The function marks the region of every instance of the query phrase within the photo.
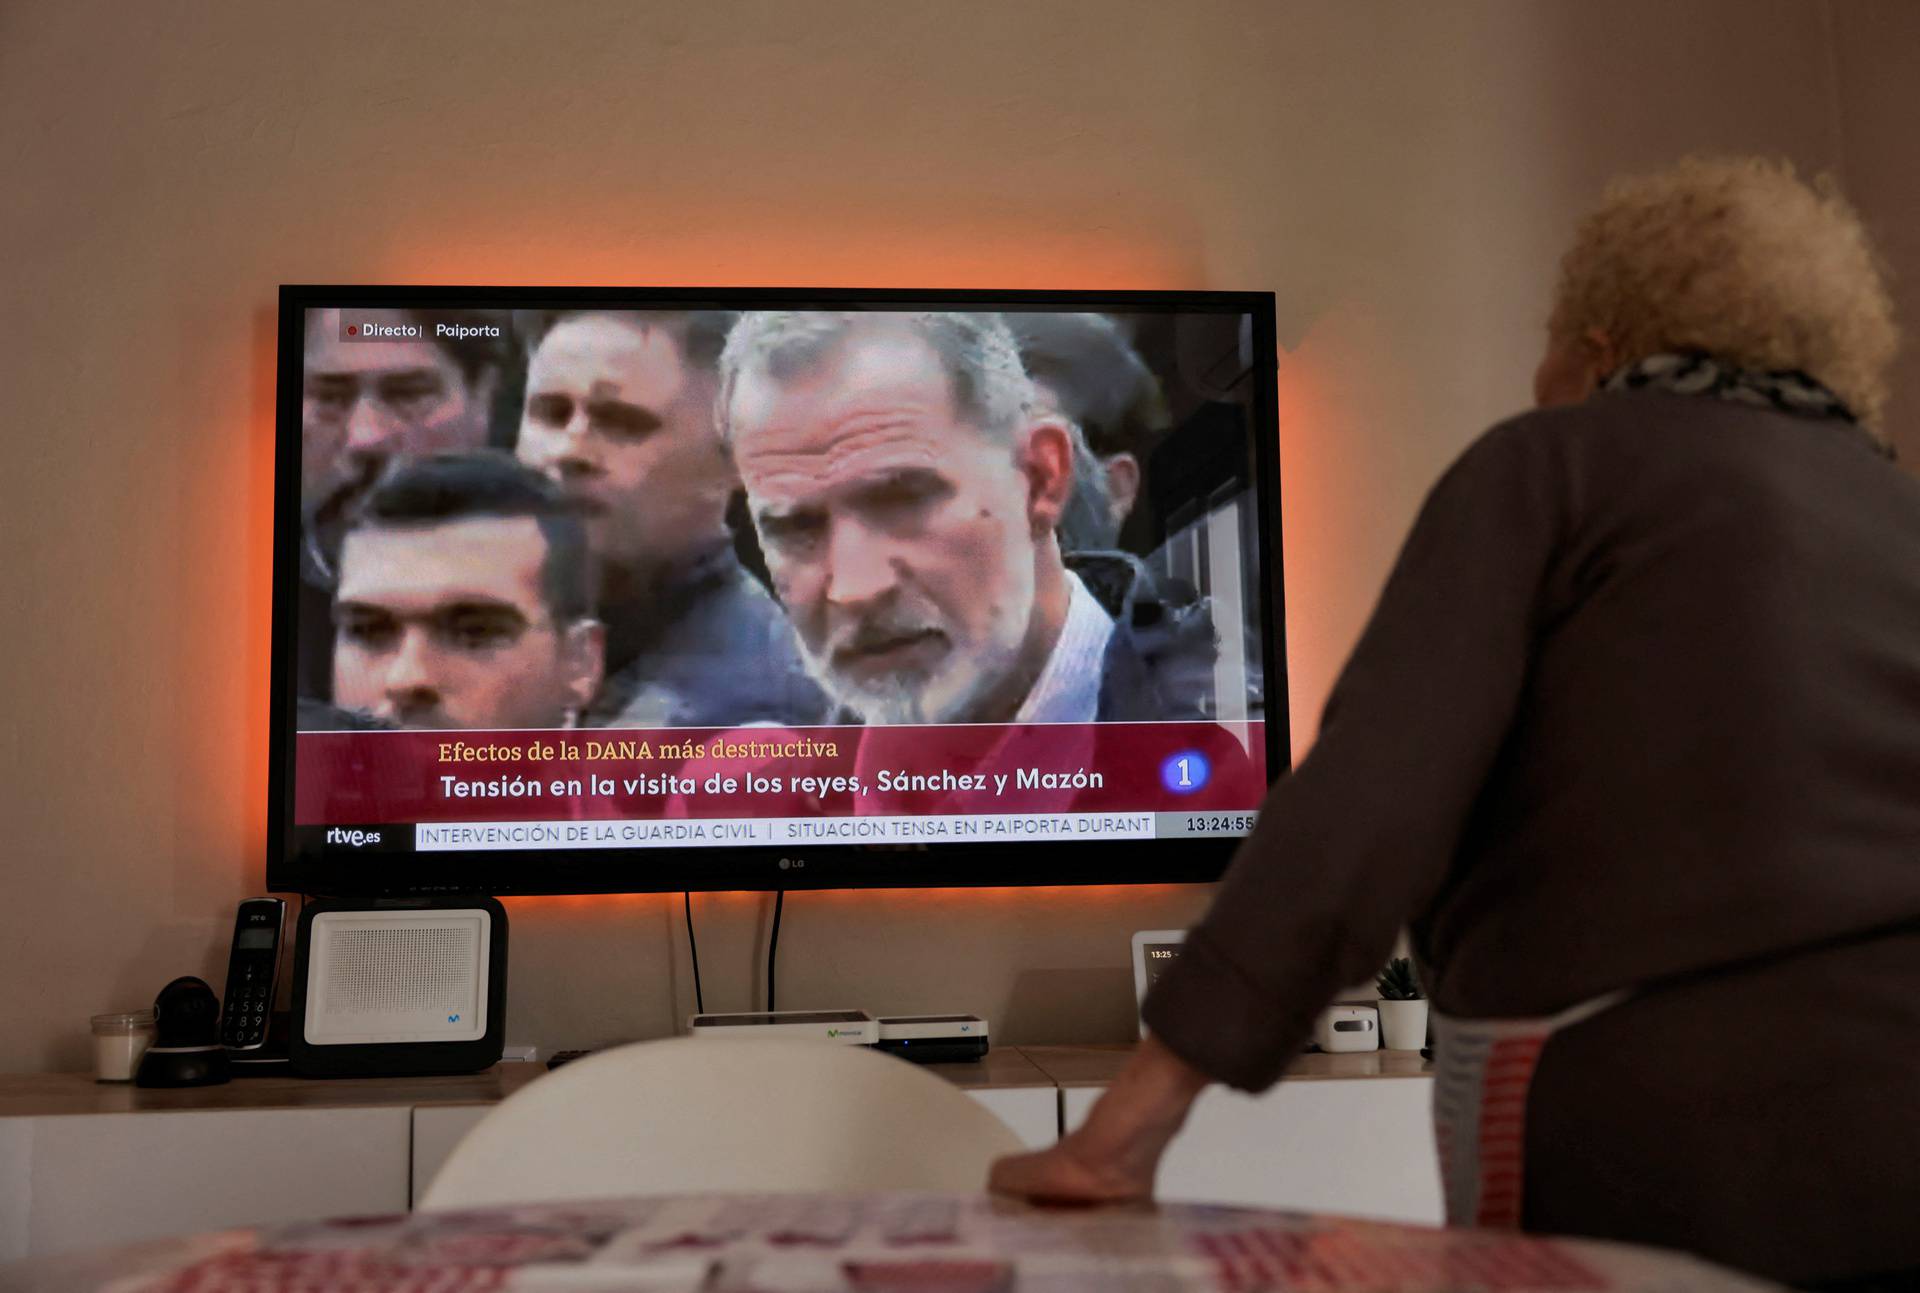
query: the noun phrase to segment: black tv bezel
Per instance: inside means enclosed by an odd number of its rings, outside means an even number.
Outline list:
[[[282,285],[279,298],[276,407],[267,887],[275,892],[351,897],[401,897],[485,893],[499,896],[853,888],[1063,886],[1209,882],[1218,879],[1239,841],[1233,838],[885,846],[860,845],[617,850],[524,850],[447,854],[365,853],[354,861],[301,855],[292,832],[292,769],[296,746],[293,644],[300,537],[299,489],[305,312],[308,308],[675,309],[811,308],[893,310],[996,307],[1138,313],[1231,313],[1251,316],[1253,448],[1258,487],[1257,525],[1263,557],[1261,621],[1264,652],[1266,763],[1270,783],[1290,768],[1277,409],[1275,299],[1271,292],[1196,291],[617,287],[447,287],[424,285]],[[615,870],[635,853],[648,859],[644,875]]]

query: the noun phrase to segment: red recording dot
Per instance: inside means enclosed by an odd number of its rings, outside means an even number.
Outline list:
[[[351,337],[358,335],[358,329],[357,325],[348,325],[347,330],[347,335]]]

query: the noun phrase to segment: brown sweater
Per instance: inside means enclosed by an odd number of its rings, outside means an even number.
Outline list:
[[[1700,397],[1634,392],[1523,416],[1495,428],[1469,449],[1433,489],[1330,701],[1313,751],[1274,790],[1181,960],[1146,1003],[1146,1022],[1175,1052],[1219,1080],[1253,1091],[1276,1082],[1322,1006],[1344,986],[1367,979],[1410,923],[1436,1009],[1472,1018],[1542,1015],[1623,986],[1640,995],[1552,1039],[1538,1067],[1527,1126],[1527,1227],[1679,1246],[1780,1279],[1826,1278],[1920,1265],[1920,484],[1877,454],[1857,428]]]

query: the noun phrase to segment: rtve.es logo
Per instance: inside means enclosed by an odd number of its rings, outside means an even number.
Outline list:
[[[372,831],[334,827],[327,830],[325,839],[328,844],[337,844],[354,846],[375,845],[381,842],[381,834],[378,830]]]

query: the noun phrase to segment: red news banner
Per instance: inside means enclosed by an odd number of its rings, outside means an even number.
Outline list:
[[[1264,723],[1178,723],[696,729],[585,729],[527,732],[311,732],[296,737],[294,822],[298,825],[895,816],[1047,813],[1252,811],[1267,791]]]

